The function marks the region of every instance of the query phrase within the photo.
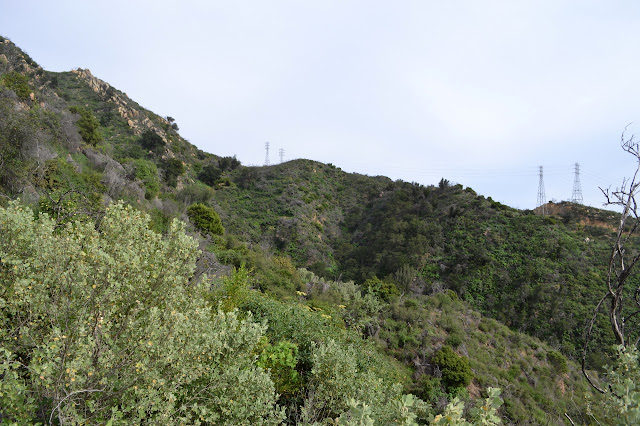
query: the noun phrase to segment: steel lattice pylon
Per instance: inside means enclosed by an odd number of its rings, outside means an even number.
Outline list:
[[[539,166],[539,185],[538,192],[536,209],[540,208],[541,215],[547,215],[546,200],[543,177],[543,166]]]
[[[579,175],[580,175],[580,168],[579,163],[575,163],[575,175],[573,189],[572,193],[571,202],[579,204],[583,204],[583,199]]]

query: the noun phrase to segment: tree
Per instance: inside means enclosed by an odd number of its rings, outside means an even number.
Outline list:
[[[161,148],[163,148],[165,144],[162,138],[158,134],[151,130],[146,130],[140,137],[139,141],[142,146],[146,149],[154,152]]]
[[[212,164],[207,164],[209,165],[204,166],[202,170],[198,175],[198,179],[204,183],[208,185],[213,187],[217,183],[220,178],[222,174],[222,170]]]
[[[83,140],[94,147],[98,142],[102,141],[102,137],[99,133],[98,130],[100,126],[100,122],[95,117],[88,109],[80,106],[72,106],[68,109],[73,113],[81,116],[76,123],[79,132]]]
[[[226,156],[219,159],[218,164],[221,170],[224,171],[230,171],[235,169],[241,164],[239,160],[235,156],[231,157],[230,156]]]
[[[640,147],[632,135],[628,140],[623,132],[621,139],[621,145],[623,150],[635,157],[638,163],[635,172],[630,180],[625,179],[620,187],[613,191],[600,188],[606,198],[605,205],[621,207],[622,211],[617,232],[609,257],[604,294],[597,304],[587,327],[582,357],[582,369],[585,376],[593,386],[601,392],[606,392],[594,384],[586,371],[586,362],[588,351],[588,347],[595,323],[602,308],[608,304],[607,312],[614,339],[619,346],[625,347],[630,344],[637,345],[639,336],[637,325],[637,317],[640,312],[640,283],[633,287],[629,280],[632,270],[640,259],[640,253],[631,253],[626,246],[640,225],[640,218],[636,196],[640,187]],[[630,307],[624,306],[627,300],[631,300]],[[637,340],[632,341],[631,335]]]
[[[190,206],[187,210],[187,214],[190,220],[199,231],[204,235],[224,235],[224,228],[217,212],[212,208],[199,203]]]
[[[630,279],[632,271],[640,259],[640,253],[631,251],[630,243],[640,224],[640,219],[636,197],[640,188],[640,146],[633,136],[626,138],[624,131],[621,138],[622,149],[637,160],[636,169],[631,179],[625,179],[620,187],[613,191],[600,188],[606,198],[605,205],[618,207],[622,209],[620,221],[609,257],[604,294],[598,302],[588,323],[586,330],[582,356],[582,372],[592,387],[605,396],[598,411],[604,414],[607,421],[617,424],[637,424],[640,420],[640,389],[637,384],[640,379],[637,348],[640,337],[637,320],[640,313],[640,283]],[[587,356],[594,326],[601,312],[605,306],[614,339],[617,345],[613,366],[606,366],[603,381],[605,385],[596,384],[596,380],[587,373]]]
[[[473,376],[473,374],[469,365],[468,359],[459,355],[449,346],[445,345],[435,353],[432,358],[432,362],[439,367],[442,373],[442,379],[449,389],[459,388],[463,388],[469,385]]]
[[[178,176],[182,175],[186,170],[184,164],[179,160],[175,158],[170,158],[163,162],[164,175],[165,179],[168,186],[175,187],[177,186],[177,180]]]
[[[173,117],[169,116],[167,116],[166,119],[170,126],[173,130],[178,131],[179,129],[179,128]]]
[[[206,280],[192,280],[198,255],[197,242],[185,235],[183,223],[174,220],[166,238],[149,229],[149,216],[120,203],[109,207],[98,231],[93,223],[76,222],[56,231],[54,220],[43,214],[34,220],[34,212],[13,201],[6,209],[0,209],[0,384],[0,416],[3,422],[25,424],[251,424],[278,424],[284,415],[275,405],[276,396],[273,383],[266,372],[255,363],[257,347],[267,326],[253,322],[250,314],[241,318],[234,312],[217,311],[202,297],[210,285]]]

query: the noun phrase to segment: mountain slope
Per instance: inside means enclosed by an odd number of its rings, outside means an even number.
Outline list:
[[[559,422],[566,410],[580,417],[586,407],[569,403],[581,399],[586,387],[571,360],[579,349],[583,323],[600,289],[603,262],[615,223],[615,213],[565,204],[557,206],[553,218],[507,207],[443,179],[437,188],[384,178],[345,173],[336,167],[308,160],[297,160],[269,167],[243,167],[236,159],[205,153],[181,138],[174,121],[147,111],[123,93],[84,70],[52,74],[44,70],[8,40],[0,41],[0,204],[17,197],[52,215],[60,226],[74,219],[100,221],[106,204],[119,198],[151,215],[151,228],[163,234],[174,217],[189,223],[189,232],[200,240],[202,253],[196,274],[209,273],[214,289],[235,265],[251,268],[253,286],[272,297],[237,303],[237,307],[269,321],[267,333],[273,346],[286,339],[305,349],[322,341],[331,329],[350,329],[386,355],[387,372],[398,368],[394,356],[408,369],[396,375],[406,388],[441,408],[455,394],[479,396],[487,386],[502,386],[507,403],[502,412],[506,419],[518,423]],[[467,358],[474,378],[461,389],[445,381],[434,361],[444,346],[453,348],[456,355]],[[196,202],[215,207],[227,232],[222,236],[203,236],[190,220],[186,209]],[[280,315],[284,310],[299,319],[308,310],[313,330],[303,335]],[[606,347],[606,326],[602,322],[594,342]],[[302,397],[299,393],[286,401],[295,413]],[[592,362],[599,367],[606,352],[596,351]],[[309,373],[309,364],[296,367],[301,375]],[[506,323],[510,330],[489,317]]]

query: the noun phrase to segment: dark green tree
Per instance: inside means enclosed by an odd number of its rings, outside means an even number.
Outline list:
[[[162,138],[155,132],[151,130],[147,130],[140,137],[139,141],[143,148],[156,152],[158,150],[164,147],[165,144]]]
[[[177,186],[177,178],[183,174],[186,170],[184,164],[179,160],[175,158],[171,158],[166,160],[163,164],[164,174],[165,180],[168,186],[175,187]]]
[[[208,165],[206,165],[198,175],[198,179],[209,186],[213,186],[217,183],[220,178],[223,171],[211,164]]]
[[[173,130],[178,131],[179,129],[179,128],[173,117],[169,116],[167,116],[166,119],[169,124],[169,126],[164,129],[168,130],[168,127],[172,128]]]
[[[218,214],[214,209],[203,204],[198,203],[190,206],[187,210],[187,214],[190,220],[199,231],[204,235],[224,235],[224,228]]]
[[[69,109],[72,113],[80,115],[79,119],[76,123],[79,132],[83,140],[94,147],[99,142],[103,140],[98,130],[100,127],[100,123],[89,110],[81,106],[71,106]]]
[[[239,160],[234,156],[232,157],[228,156],[226,157],[222,157],[218,162],[218,164],[220,168],[223,172],[226,171],[234,170],[235,169],[241,164]]]
[[[469,365],[468,359],[459,355],[449,346],[446,345],[436,352],[432,358],[432,362],[439,367],[442,373],[442,380],[449,389],[462,388],[468,386],[474,376]]]

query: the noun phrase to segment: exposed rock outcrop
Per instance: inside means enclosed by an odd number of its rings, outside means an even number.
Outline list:
[[[150,129],[156,133],[167,143],[165,132],[152,121],[146,114],[142,113],[137,109],[131,106],[132,101],[124,94],[120,92],[108,83],[92,75],[90,69],[79,69],[71,71],[80,78],[84,80],[94,92],[101,96],[106,101],[115,104],[119,115],[124,118],[137,136]]]

